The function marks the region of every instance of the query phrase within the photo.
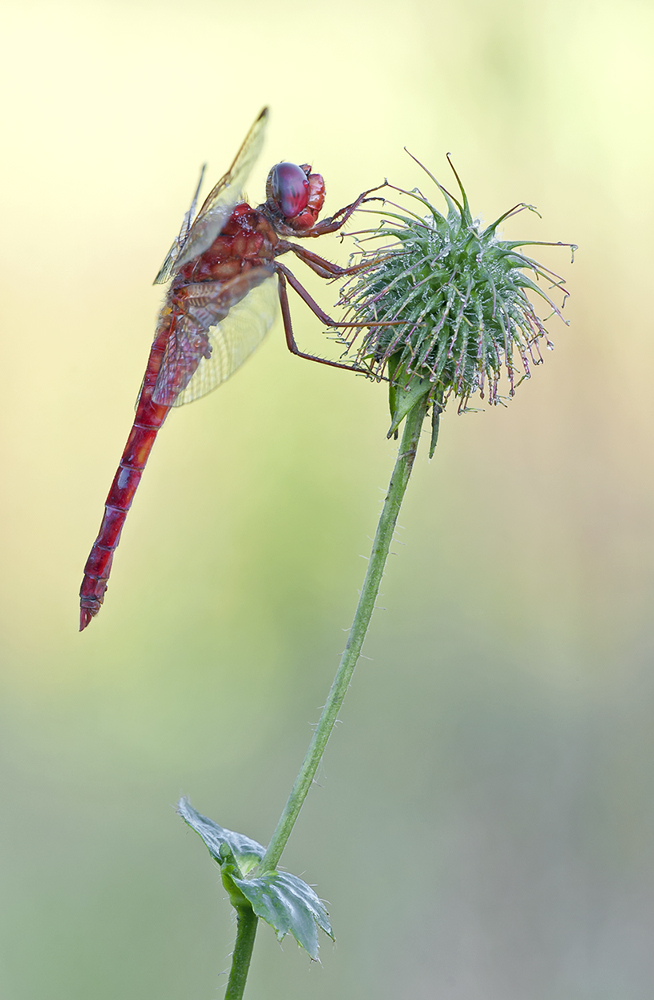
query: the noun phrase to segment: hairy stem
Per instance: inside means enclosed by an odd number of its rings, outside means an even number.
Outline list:
[[[242,1000],[253,950],[258,921],[257,917],[250,906],[237,908],[237,933],[229,979],[225,995],[225,1000]]]
[[[378,525],[365,578],[350,633],[333,683],[319,721],[285,807],[266,852],[258,868],[258,875],[276,868],[312,783],[346,694],[370,623],[398,516],[411,473],[428,404],[424,396],[408,414],[397,458]]]

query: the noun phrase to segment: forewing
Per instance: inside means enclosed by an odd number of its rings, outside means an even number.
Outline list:
[[[203,166],[199,182],[190,208],[184,218],[181,229],[155,279],[154,284],[166,282],[181,266],[198,256],[211,245],[223,227],[240,198],[245,183],[263,145],[266,124],[268,119],[268,109],[264,108],[250,129],[230,168],[214,187],[205,201],[195,221],[191,224],[196,207],[205,167]]]
[[[277,279],[274,275],[252,289],[245,298],[233,305],[224,319],[209,328],[206,334],[210,351],[209,356],[202,356],[193,375],[187,385],[177,396],[172,405],[179,406],[199,398],[212,391],[225,381],[237,370],[259,345],[272,325],[277,314],[278,304]]]
[[[191,205],[184,217],[179,235],[175,239],[167,256],[162,265],[153,283],[153,284],[164,283],[171,277],[173,268],[186,241],[191,227],[191,221],[195,213],[200,190],[206,168],[206,164],[204,164],[201,169],[200,177],[195,191]]]
[[[242,191],[252,168],[262,149],[268,116],[268,109],[264,108],[250,129],[229,170],[218,182],[209,194],[197,216],[174,264],[172,273],[208,249],[219,234],[242,195]]]

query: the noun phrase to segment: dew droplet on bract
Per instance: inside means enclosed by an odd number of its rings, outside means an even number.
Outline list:
[[[521,243],[500,239],[496,226],[510,215],[529,206],[521,204],[499,218],[496,223],[482,230],[481,216],[472,219],[466,195],[457,176],[463,202],[454,202],[445,189],[436,182],[447,203],[447,216],[440,213],[416,187],[411,191],[395,188],[401,194],[431,208],[429,217],[422,219],[411,209],[406,216],[389,214],[378,228],[369,230],[367,238],[383,239],[385,246],[358,251],[357,264],[368,265],[351,277],[340,292],[349,318],[365,324],[367,320],[392,321],[392,331],[384,324],[370,329],[359,344],[359,358],[373,357],[377,375],[381,375],[390,359],[394,358],[392,380],[407,387],[413,378],[427,379],[430,388],[438,385],[446,402],[451,394],[461,401],[461,410],[470,410],[467,401],[476,392],[493,405],[504,402],[498,391],[503,368],[509,383],[508,399],[514,397],[514,358],[519,357],[522,369],[520,381],[529,377],[529,364],[540,365],[544,360],[537,346],[542,337],[549,351],[554,349],[528,292],[541,296],[561,319],[561,311],[534,282],[542,278],[555,287],[566,301],[565,281],[523,253],[515,253]],[[405,327],[394,328],[401,318]],[[519,272],[532,271],[532,277]]]

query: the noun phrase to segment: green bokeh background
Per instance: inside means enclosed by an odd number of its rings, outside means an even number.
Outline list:
[[[246,996],[252,1000],[649,1000],[654,976],[653,627],[654,540],[652,279],[654,6],[646,0],[457,0],[305,3],[141,2],[6,2],[2,13],[1,208],[2,441],[1,724],[3,786],[0,996],[5,1000],[129,1000],[221,997],[233,938],[229,908],[208,854],[170,809],[180,792],[222,824],[266,842],[277,819],[338,661],[393,457],[383,387],[288,356],[279,324],[252,361],[217,393],[172,415],[158,442],[126,526],[103,613],[82,636],[76,632],[80,575],[129,426],[161,296],[150,284],[186,209],[200,162],[208,159],[213,180],[224,170],[261,105],[273,107],[267,145],[249,188],[257,202],[271,162],[310,160],[326,178],[331,211],[386,175],[404,186],[423,182],[404,144],[445,180],[450,150],[476,210],[489,221],[518,201],[534,202],[543,214],[510,221],[505,234],[580,243],[574,267],[565,251],[543,250],[541,258],[569,279],[571,328],[552,324],[556,349],[507,409],[444,419],[437,457],[420,454],[373,628],[322,770],[283,859],[327,900],[338,944],[323,941],[321,966],[262,927]],[[316,321],[296,303],[297,336],[309,347],[324,348]],[[330,308],[338,293],[317,280],[307,282]],[[344,262],[348,249],[326,239],[323,251]]]

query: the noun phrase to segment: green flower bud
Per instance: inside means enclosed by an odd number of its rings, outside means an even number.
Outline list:
[[[518,383],[531,375],[531,366],[542,363],[540,341],[553,348],[528,293],[532,293],[550,306],[550,314],[563,318],[559,307],[548,294],[552,289],[562,295],[562,305],[567,295],[563,279],[519,250],[537,241],[502,240],[496,231],[501,222],[525,209],[536,210],[521,202],[484,229],[479,219],[473,219],[464,189],[451,163],[461,193],[458,201],[426,170],[445,198],[448,215],[441,214],[417,188],[410,192],[388,185],[421,205],[421,215],[394,204],[398,212],[388,211],[388,200],[378,228],[364,232],[368,239],[383,240],[383,245],[363,249],[360,238],[350,263],[369,265],[354,275],[341,290],[341,304],[348,306],[348,318],[358,322],[403,321],[402,325],[369,327],[358,346],[357,362],[375,377],[388,377],[391,384],[392,433],[416,400],[429,391],[436,422],[449,397],[458,398],[461,413],[475,394],[495,405],[513,396]],[[351,352],[357,335],[346,344]]]

